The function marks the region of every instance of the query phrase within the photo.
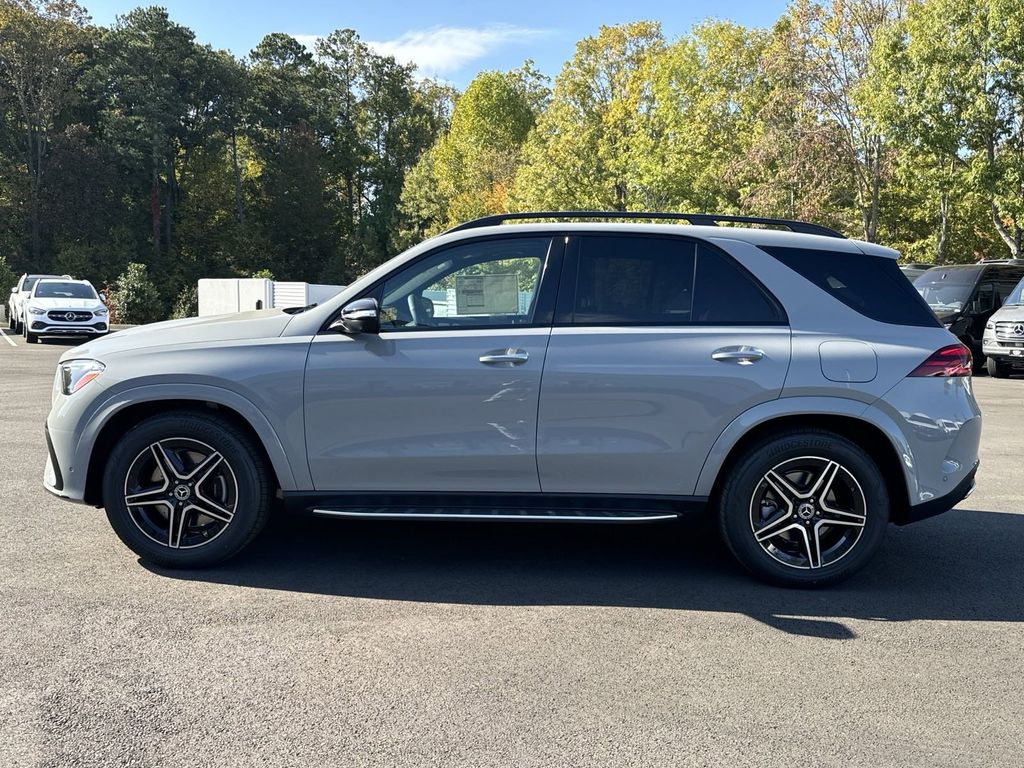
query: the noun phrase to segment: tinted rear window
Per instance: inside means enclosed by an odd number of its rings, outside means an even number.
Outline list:
[[[711,247],[679,238],[600,236],[581,237],[573,320],[577,325],[687,325],[691,324],[728,325],[784,324],[787,320],[780,307],[754,279],[728,256]]]
[[[910,326],[933,327],[939,326],[938,320],[912,285],[900,271],[897,262],[893,259],[856,253],[845,253],[822,250],[761,246],[765,251],[827,293],[864,316],[885,323]]]

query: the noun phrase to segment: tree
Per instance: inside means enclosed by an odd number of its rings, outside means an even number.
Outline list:
[[[650,107],[637,116],[630,140],[631,164],[635,172],[638,200],[647,208],[727,212],[737,210],[742,202],[730,173],[735,160],[749,154],[753,123],[766,89],[758,66],[767,35],[726,22],[708,22],[695,27],[690,36],[682,38],[651,55],[631,87],[642,101],[645,90]]]
[[[456,102],[449,128],[420,159],[405,179],[402,201],[406,236],[410,241],[434,234],[459,222],[487,214],[508,211],[508,195],[519,163],[521,147],[538,116],[533,107],[536,99],[530,92],[535,83],[523,81],[523,70],[508,72],[483,72],[475,78]]]
[[[807,0],[799,0],[789,9],[807,64],[810,105],[820,118],[835,125],[838,142],[835,146],[839,153],[833,161],[843,165],[853,178],[856,208],[860,221],[861,237],[873,243],[878,235],[879,209],[884,187],[891,173],[892,157],[890,138],[872,114],[871,102],[877,92],[871,69],[871,48],[886,27],[902,16],[904,0],[833,0],[828,7]]]
[[[525,209],[599,208],[623,211],[645,203],[637,193],[635,132],[638,116],[650,111],[651,101],[649,90],[638,85],[637,76],[662,49],[664,44],[659,24],[652,22],[639,22],[613,27],[601,27],[599,35],[579,41],[574,55],[557,77],[550,102],[524,146],[522,166],[518,172],[513,193],[513,206]]]
[[[82,29],[88,18],[84,9],[73,0],[4,0],[0,5],[0,99],[13,101],[24,140],[22,147],[28,180],[31,254],[36,264],[41,264],[43,246],[41,190],[46,174],[50,141],[60,115],[68,106],[74,95],[74,83],[85,57],[86,36]]]
[[[170,258],[174,251],[175,213],[184,193],[180,184],[181,172],[193,149],[210,141],[218,130],[218,111],[225,103],[223,118],[227,120],[237,100],[231,94],[231,83],[236,74],[229,72],[223,57],[195,43],[192,31],[173,22],[162,8],[137,9],[120,18],[100,39],[95,65],[90,69],[89,85],[102,101],[100,120],[105,138],[116,148],[124,164],[133,170],[138,178],[145,178],[154,264],[166,269],[160,254]]]
[[[734,157],[727,169],[728,182],[737,190],[741,211],[754,214],[817,221],[841,229],[845,227],[852,202],[853,176],[848,164],[835,159],[843,156],[843,135],[835,121],[825,119],[809,97],[812,87],[811,62],[796,21],[791,14],[785,14],[772,28],[761,46],[757,64],[758,77],[755,84],[754,114],[747,130],[746,150]]]
[[[116,280],[110,298],[114,313],[113,322],[132,324],[141,324],[155,321],[164,317],[165,309],[161,304],[158,290],[150,279],[145,264],[129,263],[126,269]]]

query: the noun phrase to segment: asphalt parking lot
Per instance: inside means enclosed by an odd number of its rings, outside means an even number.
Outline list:
[[[222,569],[178,574],[146,568],[115,538],[102,512],[52,499],[39,485],[46,452],[42,432],[56,360],[69,343],[25,345],[16,337],[14,346],[0,338],[0,759],[0,766],[247,766],[260,765],[619,766],[1004,766],[1024,764],[1024,468],[1024,380],[975,380],[986,421],[978,491],[952,513],[890,533],[873,566],[844,585],[825,591],[793,591],[762,586],[739,571],[707,526],[697,522],[641,527],[357,523],[276,519],[255,545]]]

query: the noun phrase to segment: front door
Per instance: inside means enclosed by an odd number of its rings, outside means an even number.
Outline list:
[[[737,415],[760,403],[780,396],[790,360],[790,331],[781,307],[746,270],[717,248],[679,237],[591,235],[570,238],[542,386],[537,460],[544,493],[692,496],[700,470],[715,440]]]
[[[538,492],[539,484],[536,461],[537,407],[560,264],[561,240],[537,236],[485,238],[430,252],[368,292],[381,306],[382,333],[351,336],[323,332],[312,341],[305,378],[305,425],[310,469],[316,490],[421,492]]]

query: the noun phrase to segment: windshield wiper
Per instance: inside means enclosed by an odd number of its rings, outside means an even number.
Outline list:
[[[285,313],[292,315],[300,314],[318,306],[317,301],[308,305],[301,307],[294,307],[286,308],[282,310]]]

